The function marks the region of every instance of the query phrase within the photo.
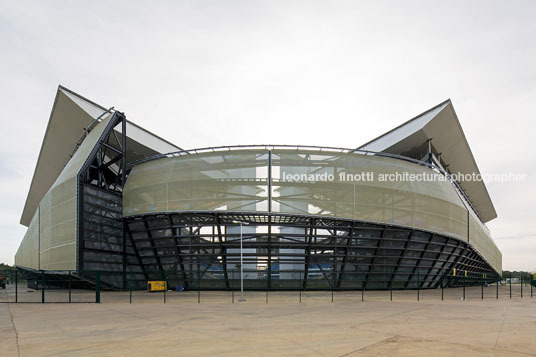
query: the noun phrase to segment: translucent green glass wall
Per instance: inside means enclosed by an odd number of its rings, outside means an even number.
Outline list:
[[[325,215],[391,224],[424,229],[453,236],[466,240],[467,214],[466,209],[451,184],[447,182],[421,182],[381,180],[391,175],[407,173],[411,174],[434,173],[430,169],[405,161],[377,156],[357,154],[325,154],[317,151],[297,152],[276,150],[273,154],[272,162],[279,170],[279,177],[274,180],[273,196],[275,212],[314,214]],[[304,174],[320,175],[324,173],[333,175],[334,181],[296,182],[287,179],[288,174]],[[372,181],[358,181],[340,180],[340,174],[353,176],[370,172],[374,174]],[[288,194],[280,193],[289,187],[297,188]],[[304,211],[300,202],[306,204]]]
[[[54,186],[45,196],[40,204],[40,222],[39,226],[40,252],[40,269],[51,270],[76,269],[76,178],[69,178],[69,179]]]
[[[469,242],[488,262],[493,268],[502,273],[502,254],[499,250],[490,236],[487,229],[482,224],[475,214],[470,211],[469,226]]]
[[[79,171],[103,132],[111,116],[109,116],[96,126],[87,136],[48,192],[41,201],[15,257],[15,265],[34,269],[51,270],[76,270],[76,241],[77,195],[76,180]]]
[[[468,225],[468,212],[455,189],[448,181],[407,181],[379,180],[382,175],[425,174],[434,175],[433,170],[417,164],[398,159],[357,153],[323,152],[319,150],[274,149],[271,154],[272,167],[271,212],[322,215],[396,225],[441,233],[473,244],[497,271],[501,272],[501,256],[488,233],[477,219]],[[219,210],[268,212],[268,171],[269,153],[267,148],[196,153],[153,160],[134,167],[126,183],[123,200],[125,216],[158,212]],[[371,172],[375,177],[372,181],[349,181],[348,177],[364,173]],[[320,179],[303,181],[291,179],[296,175],[312,175]],[[472,229],[468,241],[468,226]],[[345,175],[346,180],[341,180],[341,175]]]
[[[39,213],[40,212],[36,211],[27,230],[21,243],[16,253],[15,258],[15,264],[18,266],[22,266],[27,267],[33,269],[39,269],[39,222],[38,224],[39,217]]]
[[[167,159],[155,160],[134,167],[127,181],[124,193],[123,204],[127,216],[143,213],[188,210],[220,210],[231,209],[239,211],[267,210],[268,170],[268,151],[235,151],[217,154],[207,153]]]

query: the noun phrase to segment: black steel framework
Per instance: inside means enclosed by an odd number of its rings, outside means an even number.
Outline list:
[[[470,244],[436,233],[393,226],[320,216],[272,213],[256,212],[205,211],[156,213],[122,218],[122,191],[128,174],[126,161],[126,117],[121,113],[115,112],[78,175],[78,272],[97,270],[120,273],[107,275],[103,283],[111,287],[126,289],[128,280],[138,281],[137,287],[142,288],[147,280],[162,279],[163,271],[171,285],[181,285],[187,288],[218,289],[231,289],[238,276],[240,249],[240,226],[249,227],[242,231],[246,289],[290,289],[411,289],[466,285],[463,277],[449,274],[455,269],[480,274],[490,283],[501,278]],[[268,149],[269,171],[272,151]],[[183,151],[166,155],[181,155],[189,152]],[[122,124],[120,133],[115,129]]]
[[[399,155],[356,149],[310,146],[278,145],[249,145],[210,147],[155,155],[129,164],[129,167],[151,160],[208,152],[225,152],[235,150],[264,148],[268,155],[268,212],[194,211],[155,213],[123,218],[123,189],[128,175],[126,123],[125,115],[110,108],[92,123],[80,138],[73,152],[79,149],[81,143],[107,113],[113,113],[100,137],[77,176],[77,279],[84,285],[96,280],[86,272],[95,271],[113,272],[102,277],[102,283],[109,288],[127,288],[127,276],[140,282],[141,288],[147,280],[163,278],[187,288],[220,289],[231,289],[237,277],[240,259],[240,238],[243,238],[246,289],[413,289],[467,285],[463,274],[453,275],[454,270],[482,275],[484,281],[497,281],[501,277],[470,244],[457,239],[431,232],[388,225],[322,216],[272,213],[272,150],[283,149],[307,150],[314,149],[324,153],[343,153],[389,157],[425,166],[448,177],[462,199],[469,215],[470,208],[478,217],[478,211],[448,171],[447,166],[442,167],[439,153],[435,157],[428,142],[428,160],[424,161]],[[29,276],[35,273],[28,269]]]
[[[122,216],[122,191],[127,178],[126,153],[126,118],[124,114],[119,112],[114,112],[99,139],[78,174],[77,187],[77,200],[78,204],[77,217],[77,271],[95,270],[118,271],[125,272],[127,264],[127,244]],[[117,287],[125,287],[125,278],[121,279],[114,277],[114,281],[104,282]],[[120,125],[122,130],[117,130]]]
[[[435,233],[393,226],[317,216],[279,214],[254,212],[203,211],[191,212],[160,213],[135,216],[125,218],[132,254],[128,255],[128,269],[136,280],[143,281],[162,278],[155,272],[166,270],[171,284],[182,285],[188,288],[192,281],[199,280],[193,288],[212,289],[230,289],[231,281],[239,276],[229,277],[229,271],[237,271],[240,259],[240,226],[247,227],[242,230],[245,279],[245,287],[251,289],[338,289],[399,289],[436,288],[442,285],[452,287],[466,284],[463,274],[451,275],[452,270],[482,275],[489,282],[498,281],[500,277],[472,246],[462,241]]]

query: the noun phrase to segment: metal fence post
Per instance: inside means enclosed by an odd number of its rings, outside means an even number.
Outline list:
[[[132,272],[130,272],[129,287],[130,304],[132,304]]]
[[[166,294],[168,287],[167,281],[166,274],[165,270],[163,270],[164,286],[165,284],[164,289],[164,305],[166,302]]]
[[[420,283],[419,268],[417,268],[417,301],[421,300],[420,299]]]
[[[465,287],[466,283],[466,277],[464,276],[462,281],[463,289],[463,301],[465,301],[466,297],[466,285]]]
[[[510,300],[512,297],[512,277],[510,277],[509,283],[510,295]]]
[[[15,303],[18,303],[18,270],[15,270]]]
[[[499,281],[497,281],[496,284],[496,299],[500,298],[499,297]]]
[[[441,287],[441,299],[443,302],[444,298],[444,282],[445,272],[442,272]]]
[[[100,279],[101,273],[100,271],[96,271],[95,274],[96,281],[95,300],[96,303],[100,303]]]
[[[45,303],[45,274],[43,270],[42,272],[41,281],[42,285],[41,290],[42,292],[41,297],[42,303]]]
[[[391,270],[390,279],[390,285],[389,283],[390,289],[390,301],[394,300],[393,299],[392,285],[393,281],[393,270]]]
[[[522,299],[523,297],[523,277],[521,273],[520,274],[520,284],[521,288],[520,293]]]
[[[362,294],[361,294],[362,296],[362,302],[364,301],[364,297],[365,281],[365,274],[363,270],[362,275],[362,290],[361,288]]]
[[[484,298],[484,288],[485,280],[483,280],[481,286],[481,300],[485,299]]]
[[[233,284],[231,284],[232,298],[232,302],[234,305],[234,288]],[[232,277],[231,281],[235,282],[234,281],[234,269],[231,273]]]
[[[72,296],[71,289],[71,271],[69,271],[68,276],[68,281],[69,297],[69,303],[71,303],[71,294]]]
[[[198,267],[198,274],[197,272],[198,278],[198,303],[200,303],[200,270]]]
[[[269,283],[268,278],[267,276],[266,291],[266,303],[268,303],[268,298],[269,300],[268,296],[269,292],[268,291],[268,285]]]
[[[299,295],[299,303],[303,302],[302,301],[302,297],[303,281],[303,274],[300,270],[300,278]]]
[[[333,276],[331,286],[331,303],[333,303],[334,297],[334,291],[335,277],[335,273],[333,269],[332,274]]]

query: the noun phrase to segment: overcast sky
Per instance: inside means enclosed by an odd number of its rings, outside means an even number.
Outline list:
[[[59,83],[107,107],[114,106],[127,114],[127,118],[184,148],[261,143],[356,147],[450,97],[482,173],[516,172],[528,175],[523,183],[490,183],[487,187],[500,217],[487,224],[503,256],[503,269],[536,270],[536,145],[534,137],[536,126],[536,1],[185,1],[155,2],[45,1],[0,0],[0,102],[1,106],[0,157],[0,262],[11,263],[26,229],[19,222],[57,88]]]

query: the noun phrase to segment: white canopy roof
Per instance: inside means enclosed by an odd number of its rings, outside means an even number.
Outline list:
[[[107,109],[60,85],[58,89],[41,148],[29,191],[21,218],[20,223],[28,226],[39,203],[58,177],[73,154],[88,128],[91,130],[91,124],[102,119],[108,111],[113,113],[113,109]],[[131,122],[127,122],[127,161],[131,162],[155,154],[181,150],[180,148],[138,126]]]
[[[436,155],[440,153],[441,162],[447,165],[450,173],[473,174],[480,174],[480,172],[450,100],[447,100],[362,146],[357,149],[402,155],[422,160],[428,152],[428,142],[431,138],[432,150]],[[459,182],[460,187],[464,190],[483,222],[487,222],[498,217],[484,182],[472,180]]]

